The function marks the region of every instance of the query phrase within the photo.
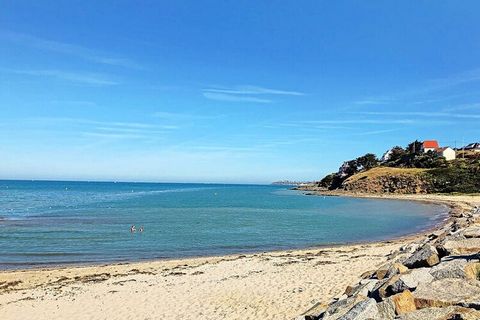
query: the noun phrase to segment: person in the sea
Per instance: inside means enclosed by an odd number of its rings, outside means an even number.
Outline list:
[[[144,227],[142,226],[140,226],[139,231],[140,232],[142,233],[144,231]]]
[[[135,225],[132,225],[130,228],[130,232],[132,233],[136,232],[136,228]]]

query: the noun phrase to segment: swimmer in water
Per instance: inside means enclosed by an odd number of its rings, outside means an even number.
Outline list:
[[[140,226],[139,231],[140,232],[142,233],[144,231],[144,227],[142,226]]]
[[[137,232],[136,231],[136,229],[135,225],[132,225],[130,228],[130,232],[133,233]]]

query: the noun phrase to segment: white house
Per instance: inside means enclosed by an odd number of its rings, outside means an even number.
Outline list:
[[[427,140],[422,143],[422,148],[423,152],[427,152],[432,151],[443,157],[448,161],[456,159],[456,151],[449,147],[440,147],[437,141],[435,140]]]
[[[423,152],[434,151],[439,148],[439,144],[438,143],[436,140],[427,140],[423,142],[422,145]]]
[[[438,148],[434,151],[439,155],[442,156],[448,161],[450,161],[456,159],[456,151],[449,147],[441,147],[443,148]]]
[[[478,143],[472,143],[464,147],[463,149],[466,150],[478,152],[480,152],[480,142],[476,142]]]

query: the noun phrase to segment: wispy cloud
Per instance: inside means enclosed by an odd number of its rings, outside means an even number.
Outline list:
[[[101,64],[109,65],[132,68],[140,68],[139,64],[129,59],[110,56],[88,48],[78,45],[46,39],[26,34],[4,31],[0,33],[0,38],[24,46],[58,53],[76,57],[89,61]]]
[[[218,87],[206,88],[202,90],[202,93],[205,98],[214,100],[236,102],[270,103],[274,101],[270,98],[265,98],[261,96],[303,96],[304,93],[297,91],[274,89],[249,85],[244,86],[224,87]]]
[[[433,89],[437,89],[454,86],[460,85],[466,83],[475,82],[480,81],[480,68],[476,68],[459,73],[448,77],[442,78],[433,79],[429,81],[430,87]]]
[[[291,122],[293,123],[279,123],[263,125],[264,128],[273,129],[284,129],[290,127],[294,128],[298,128],[305,127],[305,123],[295,122]],[[313,126],[309,126],[309,128],[325,130],[335,130],[352,129],[350,128],[352,127],[329,124],[320,124]]]
[[[414,124],[419,121],[412,119],[337,119],[335,120],[311,120],[301,121],[301,123],[313,125],[334,124]]]
[[[272,100],[261,98],[250,96],[237,95],[221,93],[211,92],[207,92],[203,91],[203,96],[208,99],[221,101],[236,102],[242,102],[263,103],[270,103],[273,101]]]
[[[449,106],[442,109],[442,111],[447,112],[463,111],[472,110],[480,110],[480,103],[472,103],[470,104],[464,104],[453,106]]]
[[[430,117],[428,118],[437,117],[455,118],[468,119],[480,119],[480,115],[474,114],[463,114],[447,112],[410,112],[355,112],[355,114],[367,115],[382,116],[401,116],[424,117]]]
[[[217,115],[205,115],[189,113],[181,113],[171,112],[160,111],[153,113],[153,117],[161,119],[170,120],[207,120],[219,118],[223,117],[225,116],[221,114]]]
[[[381,105],[388,104],[392,103],[392,99],[388,98],[381,97],[378,97],[374,98],[368,98],[356,101],[354,101],[354,104],[359,105]]]
[[[121,140],[128,139],[140,139],[145,138],[145,134],[140,134],[120,133],[116,133],[108,132],[110,133],[89,132],[82,132],[81,135],[85,137],[99,138],[103,139],[107,139],[111,140],[112,139],[116,140],[121,139]]]
[[[401,130],[399,129],[384,129],[382,130],[376,130],[361,132],[353,135],[361,136],[368,135],[378,135],[393,132]]]
[[[73,134],[78,134],[84,137],[93,137],[118,140],[123,139],[138,139],[149,140],[161,138],[169,134],[174,130],[180,129],[180,127],[175,125],[170,125],[150,123],[136,122],[108,121],[103,121],[79,118],[57,117],[37,117],[24,120],[27,125],[35,130],[47,128],[53,132],[57,131],[64,132],[66,127]]]
[[[245,86],[237,86],[229,88],[209,88],[203,89],[204,92],[221,93],[227,94],[242,95],[284,95],[303,96],[304,93],[297,91],[292,91],[282,90],[267,88],[256,86],[247,85]]]
[[[56,79],[96,86],[107,86],[118,85],[119,83],[108,76],[104,74],[93,73],[73,72],[67,72],[59,70],[8,70],[12,73],[22,75],[34,76],[55,78]]]
[[[77,107],[94,107],[98,105],[96,103],[92,101],[80,100],[53,100],[49,102],[56,105],[74,106]]]
[[[480,68],[473,68],[475,69],[468,70],[440,78],[430,79],[418,84],[414,87],[407,89],[376,96],[370,96],[353,102],[354,105],[377,105],[394,103],[421,104],[439,102],[458,98],[477,94],[475,92],[471,92],[466,93],[443,95],[443,93],[447,93],[455,87],[473,83],[480,82]]]

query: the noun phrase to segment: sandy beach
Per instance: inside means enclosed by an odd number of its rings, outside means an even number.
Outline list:
[[[96,266],[14,271],[0,272],[0,319],[224,319],[291,319],[318,303],[328,303],[334,297],[342,294],[346,286],[358,279],[363,272],[374,269],[386,261],[388,254],[411,241],[411,237],[390,241],[310,249],[215,257]],[[480,204],[480,196],[463,196],[410,195],[406,196],[387,196],[390,198],[448,203],[465,208]]]

